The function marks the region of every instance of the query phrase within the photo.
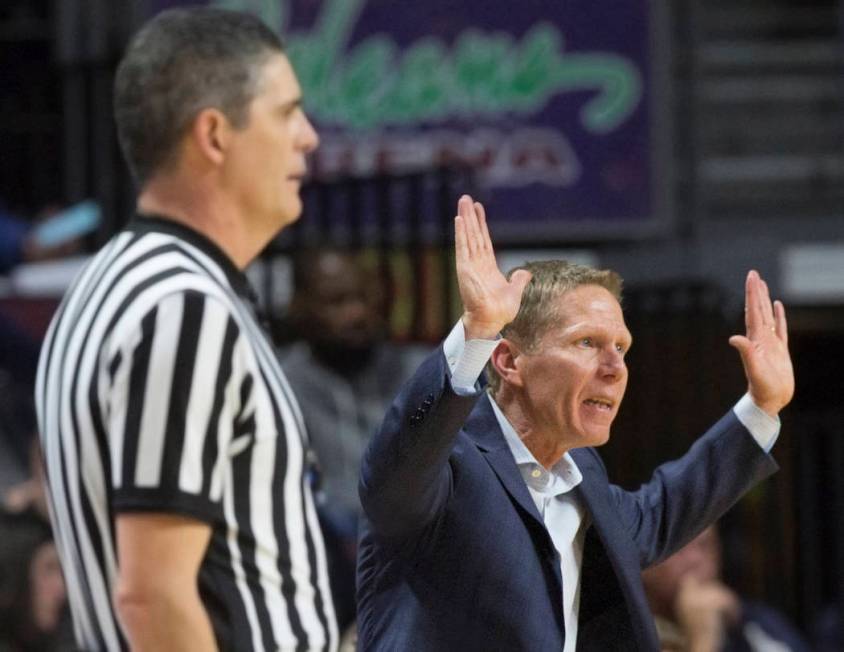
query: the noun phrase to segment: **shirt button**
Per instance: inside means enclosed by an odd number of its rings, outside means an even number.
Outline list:
[[[542,472],[539,468],[534,468],[531,472],[531,476],[534,478],[539,478],[542,476]]]

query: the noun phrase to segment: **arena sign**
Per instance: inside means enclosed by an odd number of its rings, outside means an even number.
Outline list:
[[[661,227],[670,184],[663,171],[663,148],[655,141],[668,135],[667,112],[658,101],[658,77],[652,65],[656,19],[644,0],[619,3],[608,0],[499,0],[428,1],[417,3],[377,0],[211,0],[211,5],[254,12],[283,34],[304,90],[307,110],[319,128],[322,144],[315,158],[316,173],[326,176],[417,170],[455,161],[474,166],[481,197],[489,202],[497,238],[516,242],[551,237],[616,237],[651,233]],[[157,8],[182,3],[159,0]]]

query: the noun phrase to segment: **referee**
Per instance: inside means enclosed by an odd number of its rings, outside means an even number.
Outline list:
[[[77,643],[84,650],[334,650],[338,640],[321,536],[306,476],[306,443],[301,414],[249,299],[252,294],[242,270],[281,229],[301,215],[300,184],[306,169],[306,155],[318,145],[317,135],[303,112],[299,85],[278,38],[255,17],[217,9],[195,8],[162,12],[136,34],[116,74],[114,106],[121,147],[139,186],[138,215],[97,254],[72,285],[50,327],[40,358],[36,395],[54,528],[68,587]]]

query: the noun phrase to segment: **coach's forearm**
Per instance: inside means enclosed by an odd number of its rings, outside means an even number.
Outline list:
[[[115,599],[115,607],[133,652],[163,652],[189,650],[200,652],[217,652],[217,647],[210,621],[196,590],[178,591],[142,592],[126,587],[118,589]]]

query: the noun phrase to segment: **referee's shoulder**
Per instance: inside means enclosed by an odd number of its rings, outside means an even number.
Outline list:
[[[187,310],[192,310],[192,314],[196,314],[197,307],[201,306],[203,312],[213,311],[216,315],[227,315],[239,328],[241,320],[241,311],[233,291],[212,278],[189,270],[185,271],[154,283],[139,286],[140,291],[131,292],[125,299],[118,314],[105,317],[111,322],[105,333],[106,337],[115,336],[119,339],[123,339],[121,334],[125,335],[140,328],[143,321],[158,313],[169,315],[175,311],[182,315]]]
[[[214,279],[189,269],[184,269],[166,279],[150,285],[142,292],[138,292],[131,303],[142,304],[151,309],[160,304],[176,298],[207,301],[219,304],[231,312],[236,310],[233,291]]]

